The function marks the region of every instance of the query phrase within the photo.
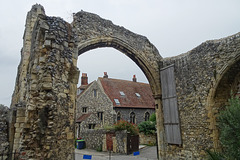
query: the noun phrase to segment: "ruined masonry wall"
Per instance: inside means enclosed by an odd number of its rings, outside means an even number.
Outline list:
[[[183,147],[178,147],[173,145],[169,145],[167,151],[167,156],[171,158],[176,157],[186,159],[186,158],[193,159],[203,159],[206,153],[206,149],[215,148],[219,147],[214,144],[214,140],[218,139],[218,135],[214,133],[214,128],[216,128],[216,123],[213,116],[220,111],[216,112],[216,108],[212,108],[208,98],[214,96],[212,91],[217,85],[217,81],[224,74],[223,69],[231,65],[231,61],[239,59],[240,49],[240,34],[237,34],[223,39],[212,41],[208,41],[203,43],[189,52],[185,54],[174,57],[163,59],[163,68],[174,63],[175,69],[175,74],[177,95],[180,118]],[[230,94],[230,89],[226,94],[221,105],[224,106]],[[230,81],[225,83],[230,86]],[[235,69],[236,72],[239,72],[239,69]]]
[[[0,155],[3,154],[7,154],[5,155],[1,155],[4,157],[1,157],[5,160],[7,157],[6,158],[8,151],[9,153],[9,149],[8,134],[8,129],[9,113],[9,108],[5,106],[1,105],[0,106]]]
[[[33,32],[32,37],[30,60],[28,67],[26,71],[28,76],[26,77],[28,86],[26,88],[26,99],[25,104],[21,113],[17,111],[17,114],[23,114],[21,118],[17,117],[15,125],[15,136],[13,149],[15,149],[21,153],[19,158],[24,159],[55,159],[59,157],[63,159],[74,159],[74,141],[75,107],[76,85],[78,81],[79,72],[76,66],[77,57],[74,53],[73,33],[70,25],[60,18],[53,17],[39,16]],[[20,122],[24,122],[23,126],[17,124]]]

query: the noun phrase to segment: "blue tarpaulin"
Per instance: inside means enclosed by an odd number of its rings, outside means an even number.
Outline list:
[[[90,159],[91,160],[92,159],[92,155],[83,155],[83,159]]]
[[[140,155],[140,152],[138,151],[133,153],[134,156],[139,155]]]

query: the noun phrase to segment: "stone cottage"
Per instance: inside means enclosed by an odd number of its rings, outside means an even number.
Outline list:
[[[88,85],[87,80],[87,74],[83,72],[81,79],[81,85],[78,89],[77,106],[76,112],[77,134],[82,130],[87,129],[93,129],[96,127],[101,127],[104,125],[113,125],[116,121],[121,119],[126,120],[132,123],[138,124],[143,121],[149,120],[150,115],[155,112],[154,105],[154,100],[149,84],[137,82],[135,74],[132,81],[123,80],[108,78],[106,71],[103,78],[99,78]]]

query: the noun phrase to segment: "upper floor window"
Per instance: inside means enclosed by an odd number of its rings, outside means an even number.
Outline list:
[[[87,107],[82,107],[82,112],[85,113],[87,112]]]
[[[132,112],[130,114],[130,123],[131,123],[135,124],[136,122],[135,114],[136,113]]]
[[[145,116],[145,121],[149,121],[150,116],[149,112],[146,112],[144,118]]]
[[[93,89],[93,96],[96,97],[97,97],[97,89]]]
[[[103,112],[98,112],[97,114],[99,119],[102,121],[103,119]]]

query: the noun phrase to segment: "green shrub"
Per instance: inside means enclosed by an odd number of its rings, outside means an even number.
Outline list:
[[[207,159],[210,160],[223,160],[226,158],[222,158],[225,156],[221,155],[223,154],[215,151],[213,151],[207,150],[207,155],[208,153]]]
[[[209,160],[219,160],[223,159],[230,160],[236,160],[240,159],[240,115],[239,117],[240,109],[240,101],[238,97],[231,97],[231,99],[229,99],[229,104],[224,111],[221,111],[218,118],[218,126],[220,130],[220,142],[222,146],[222,152],[215,152],[207,151]]]
[[[128,130],[126,131],[130,132],[131,135],[138,135],[139,131],[137,125],[135,124],[133,124],[127,121],[123,120],[120,120],[115,124],[114,125],[115,130]]]
[[[102,152],[102,145],[99,145],[96,150],[98,152]]]
[[[138,126],[139,130],[139,132],[142,132],[146,135],[150,134],[154,134],[156,130],[155,123],[151,121],[145,121],[141,122]]]
[[[114,130],[115,129],[114,126],[110,125],[105,125],[102,127],[106,130]]]
[[[156,114],[154,113],[150,116],[149,121],[155,122],[156,124]]]
[[[240,159],[240,115],[239,117],[240,109],[240,102],[238,97],[231,97],[233,98],[229,99],[229,106],[226,106],[226,110],[220,112],[219,118],[220,137],[220,141],[222,145],[224,154],[231,159]]]

